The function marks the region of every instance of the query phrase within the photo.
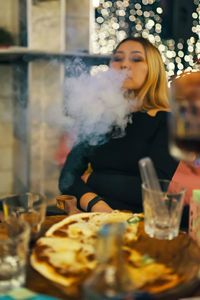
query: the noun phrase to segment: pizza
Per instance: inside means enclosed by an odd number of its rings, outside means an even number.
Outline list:
[[[86,241],[88,243],[92,242],[97,238],[97,233],[104,224],[108,223],[117,222],[121,222],[129,220],[133,221],[129,222],[130,226],[126,228],[125,239],[130,240],[136,239],[136,234],[138,222],[137,221],[139,217],[143,218],[143,214],[134,214],[131,212],[125,212],[116,210],[111,213],[93,212],[95,213],[82,213],[68,217],[57,224],[53,226],[46,232],[46,236],[59,237],[68,237],[73,239],[77,239],[82,241]]]
[[[123,237],[123,253],[129,274],[136,288],[151,292],[158,292],[177,285],[183,278],[174,272],[174,270],[161,263],[157,262],[147,254],[140,253],[131,246],[133,242],[136,243],[139,236],[138,231],[139,225],[143,220],[143,214],[134,214],[131,212],[125,212],[116,210],[110,213],[93,212],[91,213],[83,213],[72,215],[55,224],[46,232],[45,236],[40,238],[37,242],[31,256],[31,265],[40,273],[47,278],[65,287],[69,287],[75,285],[80,285],[88,277],[98,264],[95,254],[95,247],[97,239],[97,234],[102,226],[107,223],[120,222],[124,222],[125,226],[125,231]]]

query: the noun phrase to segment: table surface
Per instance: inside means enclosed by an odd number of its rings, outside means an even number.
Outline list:
[[[76,298],[68,297],[62,290],[49,280],[44,277],[36,271],[28,264],[27,269],[27,278],[26,287],[33,291],[34,291],[38,293],[56,297],[59,299],[71,300]],[[43,229],[43,234],[54,224],[60,221],[67,216],[65,215],[60,215],[56,216],[52,216],[46,217]],[[189,297],[196,296],[200,296],[200,285],[198,285],[194,292],[190,293],[190,292],[184,294],[186,295],[180,295],[183,296],[191,296]],[[179,297],[175,298],[169,296],[169,299],[179,299]]]

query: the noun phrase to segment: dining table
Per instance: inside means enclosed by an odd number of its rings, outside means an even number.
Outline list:
[[[51,281],[46,278],[39,273],[31,266],[28,260],[27,269],[27,278],[25,287],[37,293],[46,295],[60,299],[67,300],[81,300],[68,293],[67,294],[65,289]],[[196,279],[193,283],[188,285],[183,283],[182,286],[177,289],[175,287],[175,293],[166,291],[161,298],[155,296],[155,299],[164,300],[169,300],[167,299],[173,300],[191,297],[199,297],[200,300],[200,280]],[[48,229],[54,224],[62,220],[68,216],[65,214],[60,214],[58,215],[50,216],[46,216],[41,235],[42,237]],[[184,247],[190,247],[190,252],[193,246],[193,240],[189,237],[187,233],[181,234],[179,239],[179,237],[170,242],[174,243],[175,248],[180,246],[175,245],[177,243],[184,243]],[[184,248],[180,254],[180,262],[182,257],[185,261],[185,268],[187,268],[187,257],[186,250]],[[200,247],[199,249],[199,258],[200,256]],[[162,240],[160,244],[162,246]],[[169,241],[163,241],[166,243]],[[195,248],[196,252],[198,248]],[[198,259],[198,265],[200,261]],[[187,241],[185,244],[185,239]],[[34,247],[34,245],[31,246]]]

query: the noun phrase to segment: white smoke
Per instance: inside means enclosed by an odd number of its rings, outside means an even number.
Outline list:
[[[63,86],[63,107],[61,103],[62,94],[59,90],[60,98],[56,99],[52,98],[48,103],[39,105],[40,98],[35,100],[31,105],[28,115],[29,121],[33,121],[36,123],[46,125],[53,129],[57,130],[62,134],[70,136],[75,144],[86,141],[91,145],[97,145],[105,142],[108,135],[117,138],[123,136],[128,123],[131,122],[130,114],[139,103],[137,99],[132,98],[131,100],[124,96],[125,91],[121,87],[127,75],[127,73],[110,69],[106,71],[100,71],[94,75],[90,75],[86,66],[79,60],[75,60],[72,64],[69,60],[66,66],[66,77]],[[70,148],[72,142],[70,138],[70,144],[66,146]]]
[[[112,129],[115,128],[114,132],[114,137],[118,137],[123,135],[128,122],[130,121],[130,112],[133,110],[134,104],[137,105],[137,101],[131,101],[126,99],[123,94],[121,87],[126,76],[127,75],[121,72],[110,69],[107,71],[102,71],[91,77],[88,73],[84,72],[77,77],[67,77],[64,86],[64,111],[66,115],[66,126],[74,137],[75,143],[86,141],[90,144],[95,145],[104,142],[106,134],[111,133]]]

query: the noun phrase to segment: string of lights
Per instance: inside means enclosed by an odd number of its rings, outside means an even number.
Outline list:
[[[115,47],[120,41],[128,36],[142,36],[148,39],[157,46],[161,54],[166,67],[168,78],[174,75],[179,74],[184,70],[191,70],[194,65],[194,58],[199,58],[200,52],[200,4],[199,0],[190,0],[194,2],[194,10],[192,13],[192,20],[191,37],[185,40],[181,38],[176,39],[172,38],[164,38],[166,28],[163,24],[163,17],[165,12],[162,6],[162,0],[123,0],[119,1],[113,0],[100,0],[99,5],[95,10],[95,33],[93,37],[93,52],[96,54],[111,54]]]

